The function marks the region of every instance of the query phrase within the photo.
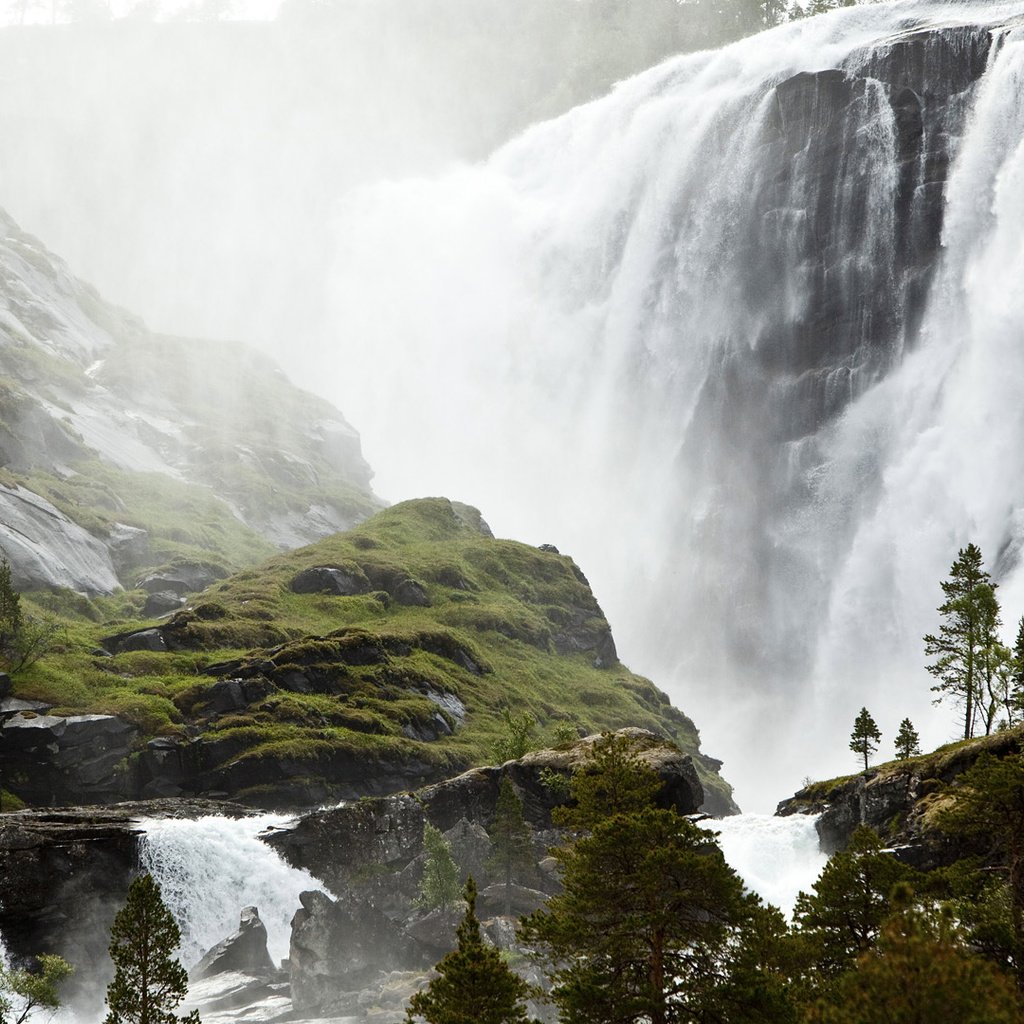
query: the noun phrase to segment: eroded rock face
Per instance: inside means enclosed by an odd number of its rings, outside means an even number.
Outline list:
[[[321,891],[307,891],[300,895],[302,907],[293,918],[289,960],[293,1006],[301,1011],[328,1006],[333,1014],[353,1012],[357,1009],[358,990],[370,983],[382,972],[419,966],[425,968],[430,963],[425,949],[409,937],[400,926],[367,904],[349,900],[333,900]]]
[[[565,800],[564,792],[553,791],[542,779],[551,771],[568,777],[574,766],[586,760],[597,736],[590,736],[566,750],[537,751],[503,765],[473,769],[452,779],[421,788],[415,795],[401,794],[305,814],[293,827],[273,833],[266,839],[293,866],[307,869],[336,892],[345,891],[358,876],[390,878],[403,872],[421,855],[424,824],[428,822],[469,848],[492,823],[502,779],[509,778],[523,803],[525,821],[541,836],[551,831],[551,810]],[[619,734],[632,736],[638,747],[638,756],[663,778],[659,802],[684,814],[694,814],[703,804],[703,791],[690,756],[642,729],[626,729]],[[475,865],[483,847],[467,859]],[[388,880],[379,889],[395,888]],[[344,859],[338,857],[337,850],[346,850]],[[544,854],[542,842],[537,859]]]
[[[45,499],[24,488],[0,486],[0,549],[11,565],[13,582],[20,588],[35,587],[60,587],[91,594],[109,594],[120,587],[110,554],[106,546],[71,520]]]
[[[137,732],[135,727],[112,715],[86,715],[61,717],[23,712],[7,718],[0,726],[0,769],[8,787],[35,806],[107,803],[129,796],[126,759],[132,750]]]
[[[238,930],[207,951],[199,962],[190,972],[190,979],[198,980],[227,972],[232,972],[255,976],[271,974],[276,969],[267,949],[267,932],[255,906],[242,908]]]

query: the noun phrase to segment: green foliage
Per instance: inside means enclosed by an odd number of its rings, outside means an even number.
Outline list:
[[[595,744],[589,758],[573,774],[570,784],[571,805],[553,809],[552,818],[556,824],[575,830],[589,829],[610,816],[637,812],[652,805],[662,784],[657,775],[637,758],[632,744],[627,737],[605,734]]]
[[[900,724],[895,742],[895,752],[898,760],[905,760],[920,755],[920,737],[909,718],[905,718]]]
[[[180,930],[162,899],[160,888],[149,873],[135,879],[129,888],[125,905],[114,919],[109,950],[115,969],[114,977],[108,986],[106,1000],[108,1012],[102,1024],[175,1024],[179,1019],[173,1011],[187,994],[188,974],[174,955],[180,944]],[[200,1024],[198,1012],[193,1010],[184,1020],[188,1024]]]
[[[459,868],[452,856],[450,845],[441,832],[429,823],[425,823],[423,840],[425,860],[417,904],[421,909],[446,911],[452,908],[458,899],[461,891]]]
[[[536,720],[528,711],[515,715],[508,706],[499,710],[504,727],[504,734],[494,746],[494,758],[497,764],[521,758],[532,748],[531,740],[536,728]]]
[[[523,803],[508,776],[504,776],[501,783],[493,821],[489,830],[492,846],[492,852],[487,866],[499,876],[505,887],[504,915],[511,916],[510,894],[511,886],[515,878],[523,879],[535,870],[535,862],[531,831],[524,818]]]
[[[483,941],[475,911],[477,891],[473,878],[468,878],[465,888],[466,913],[457,930],[457,947],[436,965],[437,977],[431,980],[426,989],[411,997],[406,1016],[408,1024],[421,1019],[430,1024],[529,1024],[524,1002],[529,992],[529,986],[509,969],[497,950]]]
[[[982,839],[1004,858],[1007,870],[1007,887],[1010,900],[1011,922],[1018,964],[1024,963],[1024,821],[1024,758],[1020,755],[996,758],[984,752],[972,767],[962,774],[949,792],[955,799],[936,816],[939,827],[950,833]]]
[[[560,824],[587,831],[553,853],[561,868],[563,891],[521,923],[521,940],[552,968],[550,997],[566,1022],[687,1022],[709,999],[734,946],[738,926],[750,907],[739,879],[724,861],[711,836],[674,812],[651,806],[661,781],[637,759],[622,738],[607,738],[595,746],[589,764],[575,773],[571,787],[575,805],[560,815]]]
[[[793,917],[802,934],[809,960],[817,974],[823,977],[833,977],[849,968],[857,956],[872,948],[889,911],[889,898],[895,884],[913,879],[915,873],[884,850],[880,839],[870,827],[862,825],[855,830],[846,849],[833,855],[815,883],[811,894],[799,893]]]
[[[0,558],[0,664],[6,672],[12,676],[22,672],[51,650],[58,643],[63,631],[59,624],[23,614],[20,595],[13,587],[10,566],[6,558]]]
[[[883,926],[876,947],[860,956],[854,970],[847,972],[808,1014],[808,1024],[1007,1024],[1018,1024],[1024,1013],[1024,1004],[1010,979],[992,964],[973,954],[964,944],[947,907],[934,913],[910,906],[905,890],[896,897],[903,903]]]
[[[711,997],[747,908],[740,880],[725,862],[707,833],[672,811],[649,807],[641,810],[614,814],[596,823],[590,833],[553,853],[562,868],[563,892],[549,899],[546,907],[522,920],[521,938],[553,967],[551,996],[566,1022],[652,1022],[689,1021]]]
[[[877,745],[881,738],[881,734],[871,715],[866,708],[862,708],[855,721],[849,744],[850,749],[864,760],[864,770],[868,771],[869,761],[869,756],[877,749]]]
[[[924,636],[925,656],[936,659],[926,668],[938,681],[931,689],[938,694],[936,704],[948,698],[963,709],[964,739],[970,738],[974,732],[986,662],[991,660],[992,648],[998,643],[999,609],[995,593],[996,587],[983,567],[981,550],[972,542],[959,551],[950,571],[949,579],[940,584],[946,600],[937,608],[943,619],[938,633]]]
[[[23,1024],[37,1010],[56,1010],[60,1004],[58,990],[63,981],[74,972],[74,968],[61,957],[53,954],[42,954],[37,957],[38,969],[34,971],[19,969],[0,963],[0,1024]]]

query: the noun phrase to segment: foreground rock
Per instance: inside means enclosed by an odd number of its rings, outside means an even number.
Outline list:
[[[190,979],[197,980],[228,972],[259,976],[275,973],[275,967],[267,948],[267,931],[259,916],[257,907],[249,906],[241,910],[239,930],[207,951],[199,962],[190,972]]]
[[[388,1003],[383,994],[394,972],[423,972],[453,947],[461,909],[423,911],[417,903],[425,862],[423,835],[427,823],[443,831],[462,879],[471,874],[481,887],[480,908],[486,932],[497,945],[517,952],[513,917],[537,909],[561,884],[547,857],[548,848],[564,839],[551,820],[552,809],[567,800],[569,775],[588,760],[597,736],[590,736],[564,749],[539,751],[503,765],[476,769],[413,793],[368,800],[305,815],[295,825],[263,837],[288,861],[323,880],[335,898],[318,891],[302,893],[302,908],[293,919],[290,958],[292,996],[297,1013],[364,1014],[363,1020],[375,1019],[366,1009]],[[658,736],[637,728],[619,732],[630,740],[638,756],[663,779],[658,801],[688,815],[696,812],[705,799],[691,757]],[[493,826],[499,789],[507,778],[522,802],[533,845],[532,864],[516,865],[509,889],[488,830]],[[507,901],[512,916],[503,917]]]

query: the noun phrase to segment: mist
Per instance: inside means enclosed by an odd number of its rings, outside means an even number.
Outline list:
[[[1002,410],[1018,407],[1004,325],[1020,325],[1004,243],[1021,224],[1012,136],[1021,112],[998,107],[999,77],[1021,73],[1009,58],[983,84],[976,110],[964,103],[965,154],[951,185],[941,303],[921,303],[914,323],[864,302],[829,364],[765,355],[816,318],[809,262],[783,256],[804,237],[797,218],[758,236],[759,200],[775,187],[766,171],[770,87],[797,72],[856,65],[856,50],[914,24],[950,18],[951,5],[910,1],[837,12],[713,52],[686,54],[729,35],[671,1],[638,5],[350,0],[333,4],[288,2],[254,22],[236,2],[227,21],[210,6],[125,9],[125,16],[12,25],[0,31],[0,204],[104,293],[164,333],[243,340],[273,355],[293,379],[335,402],[360,434],[378,494],[389,500],[438,493],[479,506],[497,534],[557,546],[580,563],[610,619],[623,661],[654,679],[697,723],[745,809],[768,809],[808,776],[845,772],[854,764],[845,744],[857,709],[870,705],[888,741],[907,714],[930,745],[955,735],[953,714],[932,708],[919,637],[933,626],[939,584],[961,543],[977,539],[1001,582],[1010,618],[1022,607],[1014,413],[999,430],[995,448],[970,396],[993,388]],[[894,130],[883,95],[869,91],[857,103],[868,129],[845,172],[869,187],[832,225],[851,252],[838,286],[853,306],[895,275]],[[799,166],[774,202],[785,210],[808,209],[815,168]],[[955,234],[977,194],[993,197],[990,219]],[[1022,5],[956,4],[977,22]],[[961,470],[971,483],[952,501],[944,481]],[[864,208],[873,214],[867,234],[856,229]]]

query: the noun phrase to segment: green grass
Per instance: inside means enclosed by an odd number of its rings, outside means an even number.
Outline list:
[[[698,730],[652,683],[620,666],[595,669],[592,654],[558,655],[556,636],[574,622],[589,630],[606,625],[588,586],[569,558],[514,542],[488,538],[463,523],[446,499],[424,499],[392,507],[344,534],[269,559],[213,585],[173,620],[168,632],[175,650],[166,653],[132,652],[104,658],[94,653],[103,636],[150,624],[137,618],[139,593],[103,599],[38,595],[37,603],[61,614],[67,625],[67,643],[19,679],[18,694],[55,702],[62,712],[114,712],[139,726],[144,736],[199,734],[222,742],[228,758],[278,758],[299,763],[308,778],[339,752],[415,759],[448,771],[491,761],[493,748],[504,735],[503,706],[536,718],[538,740],[551,739],[560,726],[592,731],[637,725],[669,735],[686,751],[698,753]],[[228,676],[240,678],[268,677],[276,685],[265,698],[219,719],[210,712],[212,676],[203,674],[207,665],[232,662]],[[351,597],[294,594],[289,585],[299,570],[322,565],[338,566],[363,579],[372,592]],[[426,691],[454,694],[466,706],[465,718],[452,735],[430,742],[408,738],[430,723],[440,711]],[[423,585],[430,607],[404,606],[383,593],[407,578]],[[292,673],[302,673],[317,692],[293,693],[284,687]],[[705,784],[726,795],[728,786],[700,765]]]

